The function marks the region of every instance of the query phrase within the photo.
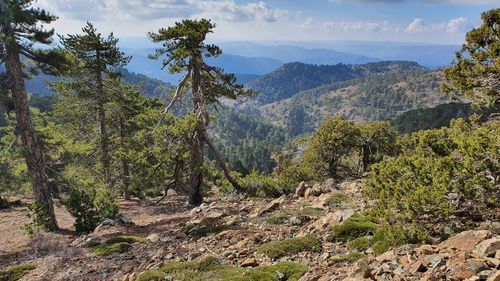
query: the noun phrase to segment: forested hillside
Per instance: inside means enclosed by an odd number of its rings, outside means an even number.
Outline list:
[[[121,49],[118,37],[87,20],[78,31],[60,35],[55,43],[55,30],[44,28],[59,19],[32,0],[0,0],[0,67],[0,134],[0,281],[118,280],[123,281],[268,281],[407,280],[500,281],[500,87],[500,8],[481,13],[482,25],[468,32],[450,67],[432,71],[410,61],[386,61],[361,64],[310,65],[292,62],[259,78],[253,72],[239,77],[252,81],[246,85],[238,84],[238,76],[224,71],[214,63],[224,50],[210,41],[212,34],[221,31],[207,16],[232,12],[221,19],[235,15],[262,20],[258,28],[270,27],[281,12],[252,15],[250,11],[269,11],[265,1],[255,4],[236,1],[188,1],[190,5],[203,3],[207,13],[187,15],[170,26],[159,26],[145,36],[158,48],[147,55],[157,69],[145,69],[160,76],[175,77],[175,85],[130,71],[133,58]],[[275,60],[225,57],[227,63],[239,61],[254,72],[260,66],[273,67]],[[308,58],[309,52],[295,48],[274,48],[284,57],[296,52]],[[162,13],[168,5],[153,3],[147,7]],[[339,53],[320,51],[327,62]],[[347,58],[365,61],[367,57],[352,55]],[[184,1],[167,1],[169,5],[185,5]],[[156,17],[147,24],[167,22]],[[115,1],[112,8],[124,8]],[[317,23],[307,20],[309,28]]]
[[[308,133],[317,128],[322,121],[330,117],[338,115],[357,122],[363,122],[390,119],[408,110],[431,107],[447,102],[450,98],[440,92],[440,82],[443,76],[442,72],[419,69],[394,71],[378,74],[372,74],[362,78],[330,84],[301,92],[288,99],[259,107],[260,113],[274,124],[294,130],[294,128],[303,128],[296,132]]]
[[[348,65],[344,64],[330,65],[313,65],[301,63],[289,63],[274,71],[251,82],[247,86],[256,91],[260,94],[257,100],[262,104],[266,104],[282,100],[290,97],[302,91],[333,83],[339,81],[344,81],[363,77],[372,74],[388,72],[396,72],[404,70],[422,70],[424,68],[415,63],[402,61],[400,62],[387,62],[371,63],[360,65]]]

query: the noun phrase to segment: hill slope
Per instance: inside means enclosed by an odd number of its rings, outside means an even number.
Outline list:
[[[348,119],[359,122],[390,119],[407,110],[431,107],[447,102],[448,98],[440,93],[439,85],[442,78],[442,72],[421,70],[406,70],[408,71],[390,72],[379,74],[373,74],[363,78],[333,83],[299,93],[290,98],[284,100],[259,107],[260,114],[274,124],[288,129],[295,132],[294,135],[310,132],[319,126],[324,119],[337,115],[341,115]]]
[[[313,65],[301,63],[292,63],[286,64],[276,70],[253,81],[246,86],[260,93],[257,99],[260,103],[266,104],[282,100],[290,97],[302,91],[333,83],[337,81],[345,81],[367,76],[367,75],[376,73],[395,72],[406,70],[423,70],[424,68],[414,62],[398,61],[389,61],[385,62],[370,63],[361,65],[347,65],[343,64],[331,65]]]

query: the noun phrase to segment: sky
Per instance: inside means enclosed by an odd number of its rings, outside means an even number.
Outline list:
[[[144,37],[147,32],[155,31],[162,27],[167,27],[184,18],[210,18],[218,25],[210,39],[218,41],[335,41],[339,40],[417,42],[439,44],[461,44],[467,31],[481,24],[480,14],[490,9],[500,7],[500,0],[261,0],[250,1],[238,0],[38,0],[38,5],[60,18],[53,26],[58,34],[77,34],[86,21],[91,21],[104,33],[114,32],[117,37]]]

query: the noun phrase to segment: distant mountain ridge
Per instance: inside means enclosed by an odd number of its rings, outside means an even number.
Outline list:
[[[384,62],[378,62],[359,65],[348,65],[344,64],[330,65],[314,65],[295,62],[286,64],[278,69],[255,80],[246,85],[260,94],[257,99],[259,103],[266,104],[286,99],[302,91],[333,83],[339,81],[345,81],[363,77],[371,74],[395,71],[412,70],[424,70],[425,68],[414,62],[402,61],[388,61]]]

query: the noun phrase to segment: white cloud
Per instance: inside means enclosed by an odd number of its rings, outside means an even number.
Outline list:
[[[409,33],[434,32],[443,32],[454,33],[463,32],[469,30],[471,26],[466,18],[462,17],[452,19],[448,22],[428,23],[421,18],[416,18],[406,27],[405,31]]]
[[[467,19],[462,17],[458,17],[460,18],[456,18],[449,21],[446,26],[446,31],[451,33],[458,32],[462,32],[467,30],[470,29],[470,25]]]
[[[316,22],[310,17],[308,18],[302,23],[297,26],[298,28],[305,29],[313,28],[316,24]]]
[[[439,4],[450,4],[469,5],[485,5],[496,4],[500,4],[500,0],[422,0],[425,2]]]
[[[422,18],[416,18],[406,27],[405,31],[408,32],[412,33],[415,32],[424,32],[427,27],[426,23],[425,22]]]
[[[372,32],[385,31],[389,29],[389,21],[379,22],[360,21],[350,22],[335,22],[329,21],[323,23],[324,29],[331,31],[339,31],[362,32]]]
[[[70,18],[80,20],[102,20],[106,18],[112,17],[120,19],[126,18],[135,19],[162,19],[166,18],[201,17],[207,17],[216,20],[236,22],[252,21],[273,22],[279,17],[287,13],[286,11],[278,9],[272,9],[264,1],[243,4],[239,4],[232,0],[206,0],[202,1],[198,0],[41,0],[40,5],[48,10],[58,14],[63,14]]]

